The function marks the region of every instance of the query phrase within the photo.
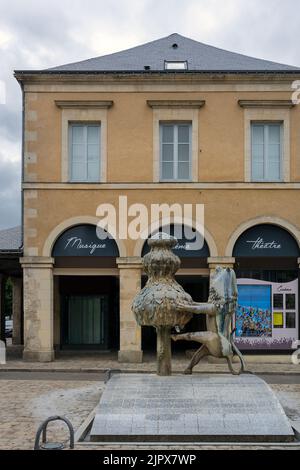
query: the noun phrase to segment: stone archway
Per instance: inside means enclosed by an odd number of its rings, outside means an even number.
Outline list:
[[[134,257],[141,257],[142,251],[146,240],[152,231],[160,226],[171,224],[182,224],[182,219],[175,217],[174,218],[161,221],[161,224],[157,225],[157,223],[149,226],[145,234],[144,238],[140,238],[136,243],[134,249]],[[202,231],[204,234],[204,239],[208,246],[210,254],[210,257],[218,257],[218,251],[216,243],[213,237],[209,231],[205,227]],[[197,226],[196,222],[191,220],[189,223],[185,221],[185,225],[195,230]]]
[[[51,257],[53,247],[56,241],[63,232],[72,227],[78,225],[84,225],[84,224],[97,226],[99,220],[97,217],[89,216],[79,216],[77,217],[69,218],[62,222],[52,229],[45,242],[43,248],[43,253],[42,251],[44,257]],[[127,250],[125,244],[122,240],[116,239],[115,240],[119,250],[119,257],[127,257]]]
[[[292,235],[300,247],[300,230],[295,226],[289,222],[283,219],[276,217],[268,216],[264,216],[248,220],[239,225],[236,229],[231,235],[227,243],[225,254],[226,257],[233,257],[233,250],[236,243],[240,236],[247,230],[257,225],[268,224],[278,226],[284,229]]]

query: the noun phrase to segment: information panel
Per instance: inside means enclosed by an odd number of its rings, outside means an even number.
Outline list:
[[[238,302],[235,319],[235,329],[236,327],[235,340],[237,346],[243,350],[247,349],[278,350],[287,350],[292,349],[292,343],[298,339],[298,279],[287,283],[273,283],[264,281],[249,279],[238,279]]]

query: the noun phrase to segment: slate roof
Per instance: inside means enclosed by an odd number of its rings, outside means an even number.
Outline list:
[[[96,73],[107,72],[146,72],[144,66],[150,66],[150,72],[166,72],[164,61],[187,61],[188,65],[188,71],[199,72],[294,72],[300,72],[300,68],[250,57],[236,53],[231,52],[201,43],[176,33],[170,35],[151,42],[116,53],[81,61],[52,68],[42,71],[53,73],[73,72],[80,73],[92,72]]]
[[[10,228],[8,229],[0,230],[0,252],[20,251],[20,247],[22,243],[22,235],[21,226],[17,226],[17,227]]]

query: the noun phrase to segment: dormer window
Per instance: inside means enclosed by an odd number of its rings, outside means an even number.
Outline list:
[[[187,65],[187,61],[165,61],[165,70],[187,70],[188,66]]]

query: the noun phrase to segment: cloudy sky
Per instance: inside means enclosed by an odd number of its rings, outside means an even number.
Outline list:
[[[21,94],[19,86],[13,77],[13,69],[40,69],[106,54],[124,49],[165,36],[175,32],[218,47],[260,58],[300,66],[300,4],[298,0],[191,0],[0,0],[0,228],[11,227],[20,223]],[[3,105],[3,90],[5,86],[5,102]]]

